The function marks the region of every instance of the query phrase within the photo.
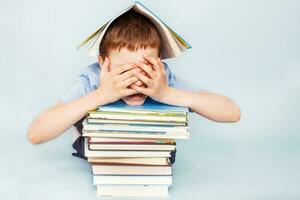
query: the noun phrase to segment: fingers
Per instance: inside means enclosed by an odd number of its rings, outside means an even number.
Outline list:
[[[136,67],[134,64],[125,64],[114,68],[112,71],[113,74],[118,75],[123,73]]]
[[[143,71],[139,68],[136,68],[129,70],[125,72],[122,74],[118,75],[119,79],[122,80],[122,81],[127,79],[135,75],[135,73],[137,73]]]
[[[164,75],[165,73],[165,68],[163,63],[162,63],[160,58],[158,56],[157,59],[159,65],[161,69],[161,71]]]
[[[137,86],[142,86],[143,84],[143,82],[139,80],[134,84]]]
[[[134,76],[130,78],[129,78],[124,81],[121,81],[121,85],[120,83],[121,86],[126,88],[134,83],[138,81],[138,78]]]
[[[109,66],[110,62],[108,57],[105,57],[105,59],[101,67],[101,72],[105,73],[109,72]]]
[[[132,86],[135,85],[140,87],[141,86],[145,86],[145,84],[141,81],[139,80],[133,84],[128,87],[133,88]]]
[[[146,64],[145,63],[137,62],[138,63],[134,63],[139,67],[141,68],[151,77],[149,78],[154,79],[155,75],[156,75],[154,70],[153,69],[153,68]]]
[[[144,55],[145,60],[149,62],[151,64],[152,64],[155,71],[160,72],[161,70],[161,68],[160,67],[157,59],[149,56],[148,55]]]
[[[149,96],[149,90],[147,88],[139,87],[135,85],[133,87],[134,91],[135,90],[139,93],[141,93]]]
[[[143,74],[141,73],[136,73],[135,76],[148,86],[151,86],[152,82],[152,80]]]
[[[139,93],[137,90],[133,89],[125,89],[122,93],[123,96],[127,96]]]

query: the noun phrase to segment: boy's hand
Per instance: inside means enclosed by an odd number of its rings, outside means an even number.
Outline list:
[[[122,65],[117,67],[112,70],[109,70],[109,58],[106,57],[104,62],[101,68],[99,88],[97,90],[101,96],[105,104],[113,102],[118,100],[125,96],[126,96],[138,93],[137,91],[131,88],[131,84],[132,85],[138,81],[138,77],[135,77],[135,73],[137,73],[141,71],[142,70],[138,68],[133,64],[128,64]]]
[[[147,62],[151,65],[140,62],[136,63],[135,64],[148,74],[147,75],[149,76],[143,75],[145,74],[139,72],[135,72],[136,77],[138,77],[141,81],[147,85],[147,87],[145,88],[135,85],[132,86],[135,90],[148,96],[155,100],[162,102],[163,102],[166,96],[168,96],[171,91],[171,89],[168,85],[166,77],[166,75],[163,63],[161,62],[159,58],[155,58],[151,57],[145,55],[144,57]]]

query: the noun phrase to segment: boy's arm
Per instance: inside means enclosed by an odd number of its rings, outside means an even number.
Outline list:
[[[47,110],[41,114],[33,121],[28,130],[28,137],[31,143],[37,144],[53,139],[61,134],[70,127],[74,124],[80,119],[85,116],[88,111],[95,109],[99,105],[103,105],[104,101],[98,90],[92,92],[87,95],[80,98],[69,103],[65,103],[61,101],[57,102],[53,107]]]
[[[113,102],[125,96],[137,93],[138,92],[133,89],[126,88],[139,80],[133,75],[136,70],[134,65],[126,65],[120,66],[110,71],[109,72],[108,68],[109,63],[108,58],[104,63],[101,69],[100,78],[99,88],[93,91],[88,94],[68,103],[65,103],[61,101],[58,102],[51,108],[42,113],[33,121],[28,130],[28,137],[32,144],[36,144],[44,142],[53,139],[61,134],[70,127],[87,114],[88,111],[93,110],[98,106],[104,105],[108,103]],[[121,76],[123,80],[120,78]]]
[[[147,85],[147,88],[144,88],[136,86],[132,87],[136,90],[144,94],[149,96],[154,99],[163,103],[174,105],[182,106],[186,106],[198,114],[214,121],[221,122],[235,122],[239,121],[240,117],[240,108],[233,102],[228,98],[222,95],[215,94],[207,92],[191,92],[169,87],[168,83],[167,85],[166,74],[164,67],[159,58],[156,59],[148,56],[144,56],[147,61],[152,65],[152,67],[144,63],[135,63],[140,67],[150,76],[148,77],[140,73],[136,73],[136,76]]]
[[[193,111],[204,117],[217,122],[236,122],[240,120],[240,108],[233,102],[229,98],[225,96],[208,92],[191,92],[178,89],[170,87],[168,92],[164,93],[166,94],[162,101],[163,102],[169,104],[181,106],[187,106]]]

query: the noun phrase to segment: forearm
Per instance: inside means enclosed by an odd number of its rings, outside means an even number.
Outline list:
[[[238,106],[228,98],[222,95],[215,94],[207,92],[190,92],[177,89],[173,88],[170,88],[170,91],[164,100],[164,103],[181,106],[187,106],[192,110],[200,115],[205,117],[211,120],[219,122],[234,122],[239,121],[240,117],[240,110]]]
[[[28,132],[28,136],[31,142],[35,144],[44,142],[52,139],[58,136],[64,132],[64,131],[70,127],[87,114],[88,111],[95,109],[99,105],[101,105],[105,103],[103,99],[101,99],[101,95],[98,95],[98,91],[94,91],[85,96],[66,104],[63,103],[52,108],[44,112],[37,117],[30,126]]]

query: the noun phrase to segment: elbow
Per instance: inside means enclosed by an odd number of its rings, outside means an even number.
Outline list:
[[[33,124],[28,128],[27,137],[28,139],[31,144],[38,144],[42,143],[41,139],[39,135],[35,129],[34,126],[34,124]]]
[[[235,105],[234,106],[232,109],[232,111],[229,118],[229,122],[239,122],[241,118],[241,111],[239,106]]]

